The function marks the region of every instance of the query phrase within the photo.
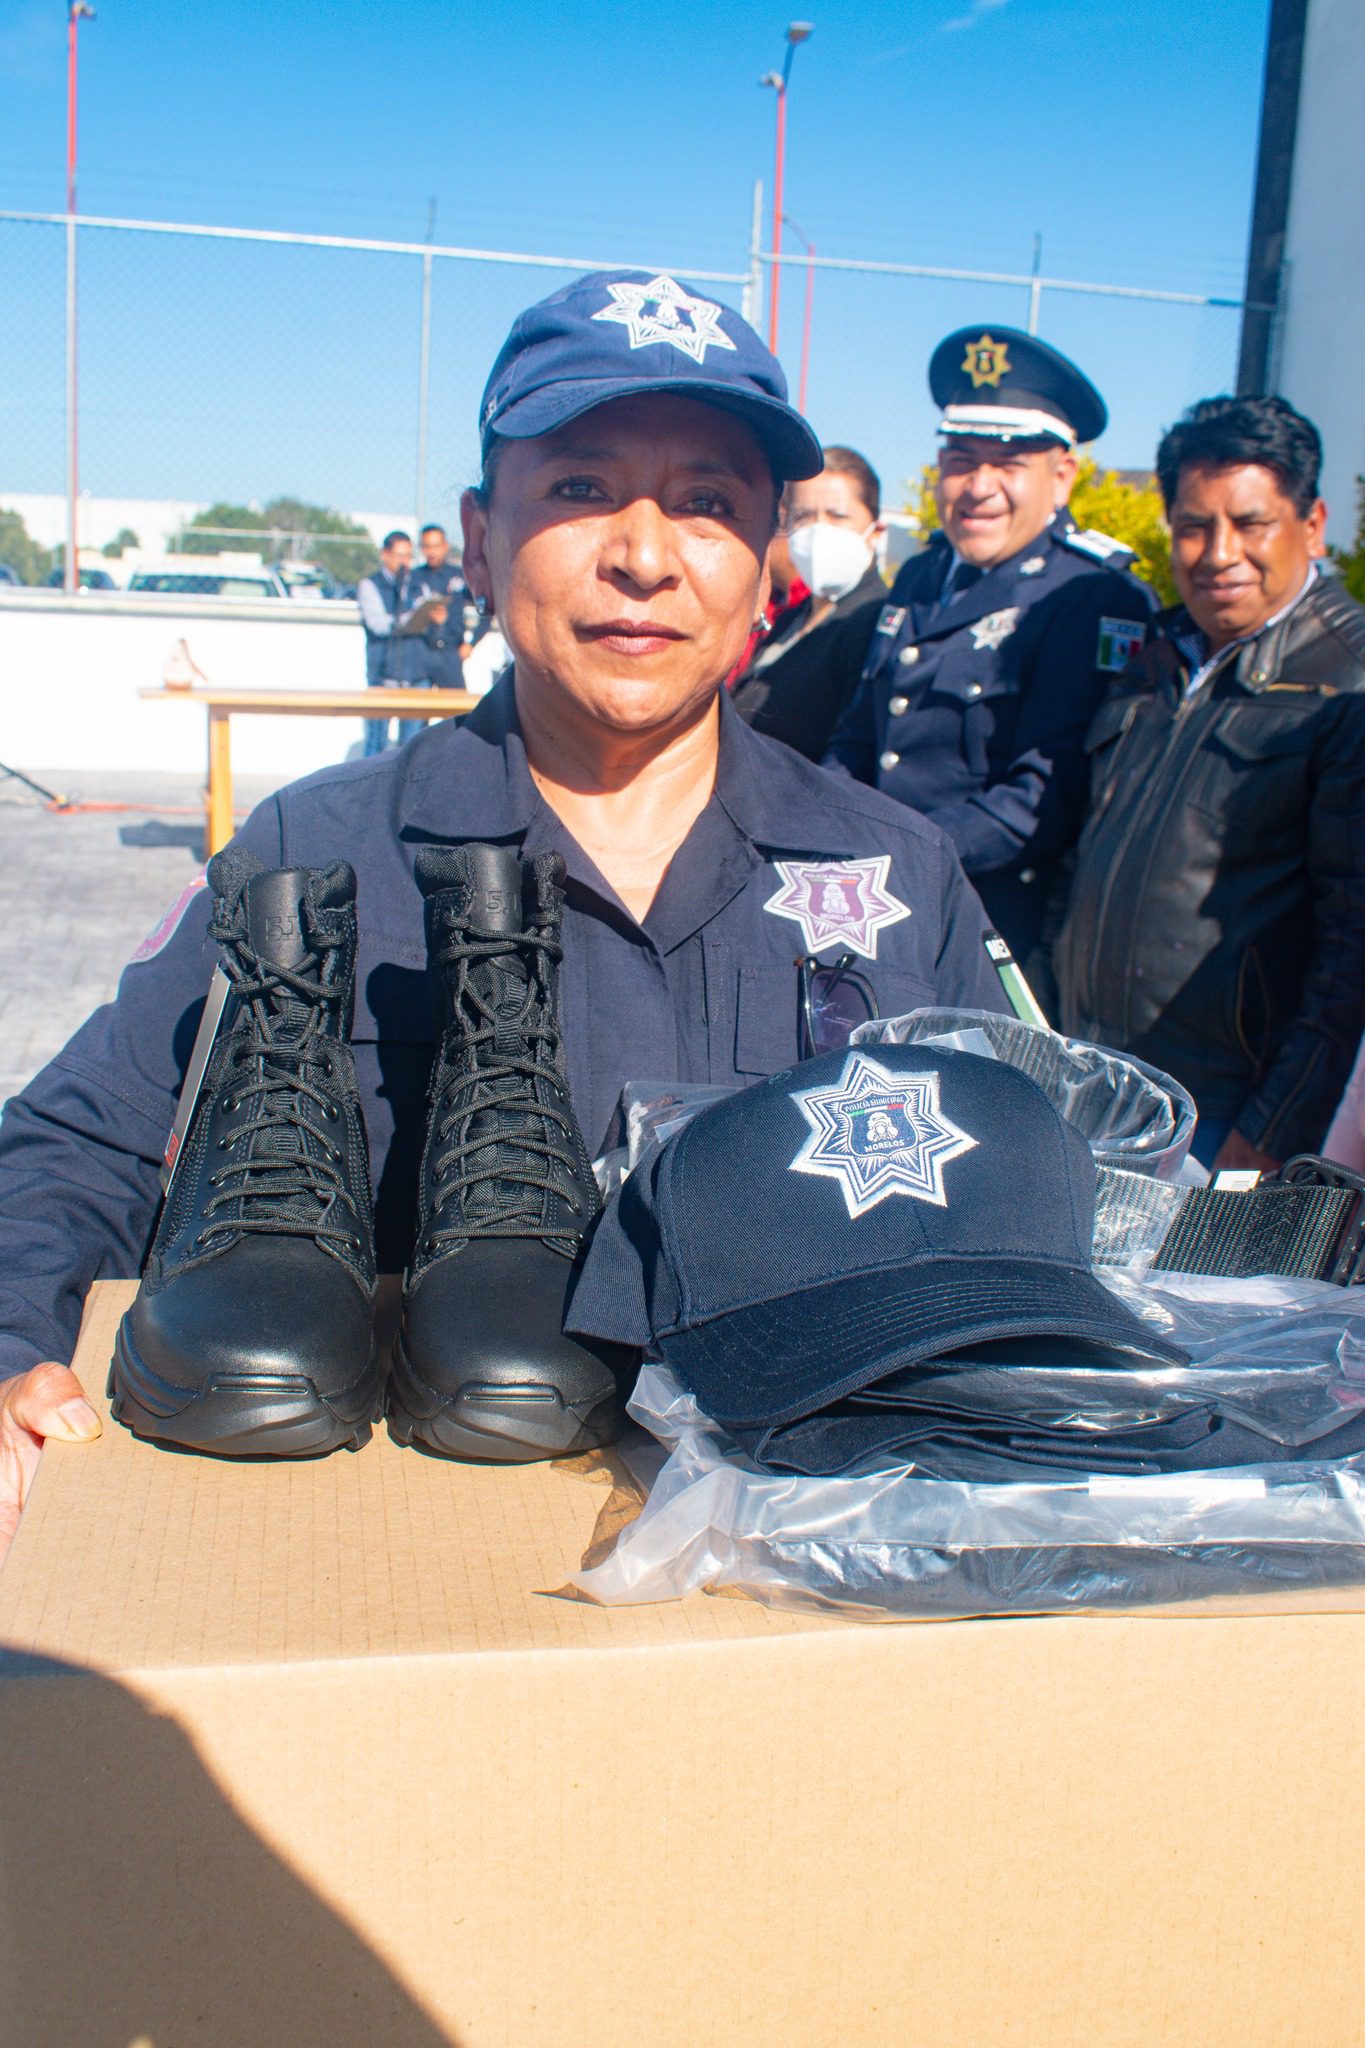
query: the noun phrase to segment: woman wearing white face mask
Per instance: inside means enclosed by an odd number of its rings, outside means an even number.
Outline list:
[[[772,632],[734,688],[736,709],[755,729],[785,742],[810,759],[819,760],[847,699],[856,688],[886,589],[876,565],[875,543],[880,531],[880,482],[868,463],[852,449],[831,446],[825,449],[825,467],[818,477],[789,485],[784,501],[784,536],[794,572],[808,593],[779,615]]]

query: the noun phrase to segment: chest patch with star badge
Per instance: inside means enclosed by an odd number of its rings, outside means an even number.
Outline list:
[[[973,623],[971,628],[973,647],[978,650],[995,650],[1015,631],[1019,617],[1020,607],[1011,607],[990,614]]]
[[[944,1167],[977,1146],[978,1141],[947,1118],[940,1109],[938,1072],[893,1075],[860,1049],[849,1052],[837,1084],[793,1092],[810,1129],[788,1170],[830,1179],[839,1184],[850,1218],[856,1219],[890,1196],[904,1196],[945,1209],[949,1206]]]
[[[673,278],[661,274],[646,283],[623,282],[608,284],[609,302],[591,317],[596,321],[624,325],[628,330],[631,350],[664,342],[698,363],[703,363],[708,347],[734,351],[736,345],[720,326],[721,306],[687,294]]]
[[[808,953],[814,954],[839,944],[866,959],[876,960],[879,931],[910,916],[911,909],[889,892],[890,855],[858,860],[817,862],[773,861],[782,885],[762,906],[767,913],[792,920],[800,926]]]

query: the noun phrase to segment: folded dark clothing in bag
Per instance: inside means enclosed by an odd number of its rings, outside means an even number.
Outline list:
[[[892,1401],[877,1406],[865,1397],[840,1403],[799,1422],[765,1430],[733,1432],[739,1444],[768,1469],[811,1476],[839,1474],[869,1463],[908,1462],[926,1477],[965,1481],[1009,1481],[1090,1474],[1143,1476],[1302,1461],[1304,1448],[1280,1442],[1207,1406],[1194,1407],[1170,1419],[1137,1429],[1049,1428],[999,1415],[965,1412]],[[1365,1411],[1347,1411],[1340,1426],[1314,1438],[1310,1454],[1315,1465],[1365,1454]]]
[[[1176,1605],[1260,1594],[1290,1607],[1323,1589],[1365,1586],[1365,1544],[1308,1542],[1220,1543],[1155,1546],[1134,1544],[1016,1545],[958,1550],[910,1545],[826,1546],[818,1554],[825,1577],[816,1569],[810,1545],[795,1546],[765,1536],[745,1542],[745,1557],[751,1582],[797,1584],[814,1599],[832,1599],[847,1607],[904,1618],[1067,1612]]]

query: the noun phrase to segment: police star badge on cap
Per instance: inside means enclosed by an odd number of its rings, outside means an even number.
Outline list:
[[[939,428],[940,435],[1049,442],[1069,447],[1095,439],[1107,426],[1107,409],[1097,390],[1071,360],[1032,335],[999,325],[959,329],[944,339],[935,350],[929,366],[930,393],[943,410]]]

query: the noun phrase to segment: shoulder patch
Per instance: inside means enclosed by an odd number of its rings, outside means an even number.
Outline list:
[[[157,956],[173,938],[193,900],[207,885],[206,874],[201,871],[189,882],[155,926],[141,942],[131,956],[129,964],[141,964]]]
[[[1140,621],[1100,617],[1095,664],[1098,670],[1108,673],[1121,673],[1142,649],[1146,638],[1146,625]]]
[[[880,635],[893,636],[899,632],[906,615],[906,607],[886,604],[881,608],[874,631]]]
[[[1093,529],[1069,529],[1058,535],[1059,543],[1100,561],[1120,568],[1135,559],[1134,552],[1118,539]]]

